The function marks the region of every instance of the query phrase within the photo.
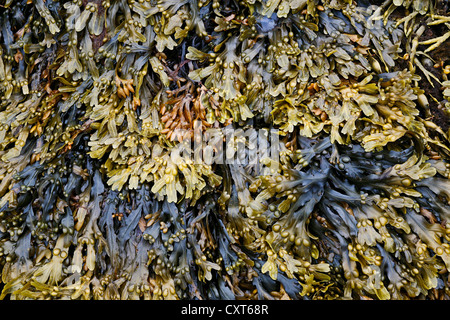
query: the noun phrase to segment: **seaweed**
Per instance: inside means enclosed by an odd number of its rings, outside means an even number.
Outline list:
[[[450,40],[449,18],[441,1],[251,0],[241,1],[191,0],[19,1],[0,1],[0,264],[2,289],[0,299],[82,299],[86,300],[143,299],[449,299],[450,236],[450,133],[448,129],[450,87],[448,58],[442,55]]]

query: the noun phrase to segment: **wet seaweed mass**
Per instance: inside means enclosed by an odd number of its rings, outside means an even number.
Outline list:
[[[445,300],[450,298],[450,79],[450,17],[446,0],[73,0],[0,0],[0,241],[1,299],[108,299],[350,299],[399,300],[408,299]],[[271,146],[279,150],[279,158],[261,158],[265,170],[258,170],[257,164],[197,163],[190,157],[171,157],[173,149],[201,133],[224,128],[277,130],[280,138]]]

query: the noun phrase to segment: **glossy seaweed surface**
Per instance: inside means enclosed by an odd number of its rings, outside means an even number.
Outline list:
[[[450,137],[448,117],[450,113],[449,49],[450,19],[447,0],[224,0],[0,0],[0,299],[432,299],[449,299],[450,241]],[[259,171],[256,164],[196,163],[189,157],[171,158],[172,149],[201,132],[222,128],[279,130],[279,140],[273,143],[280,156],[260,160],[267,170]]]

